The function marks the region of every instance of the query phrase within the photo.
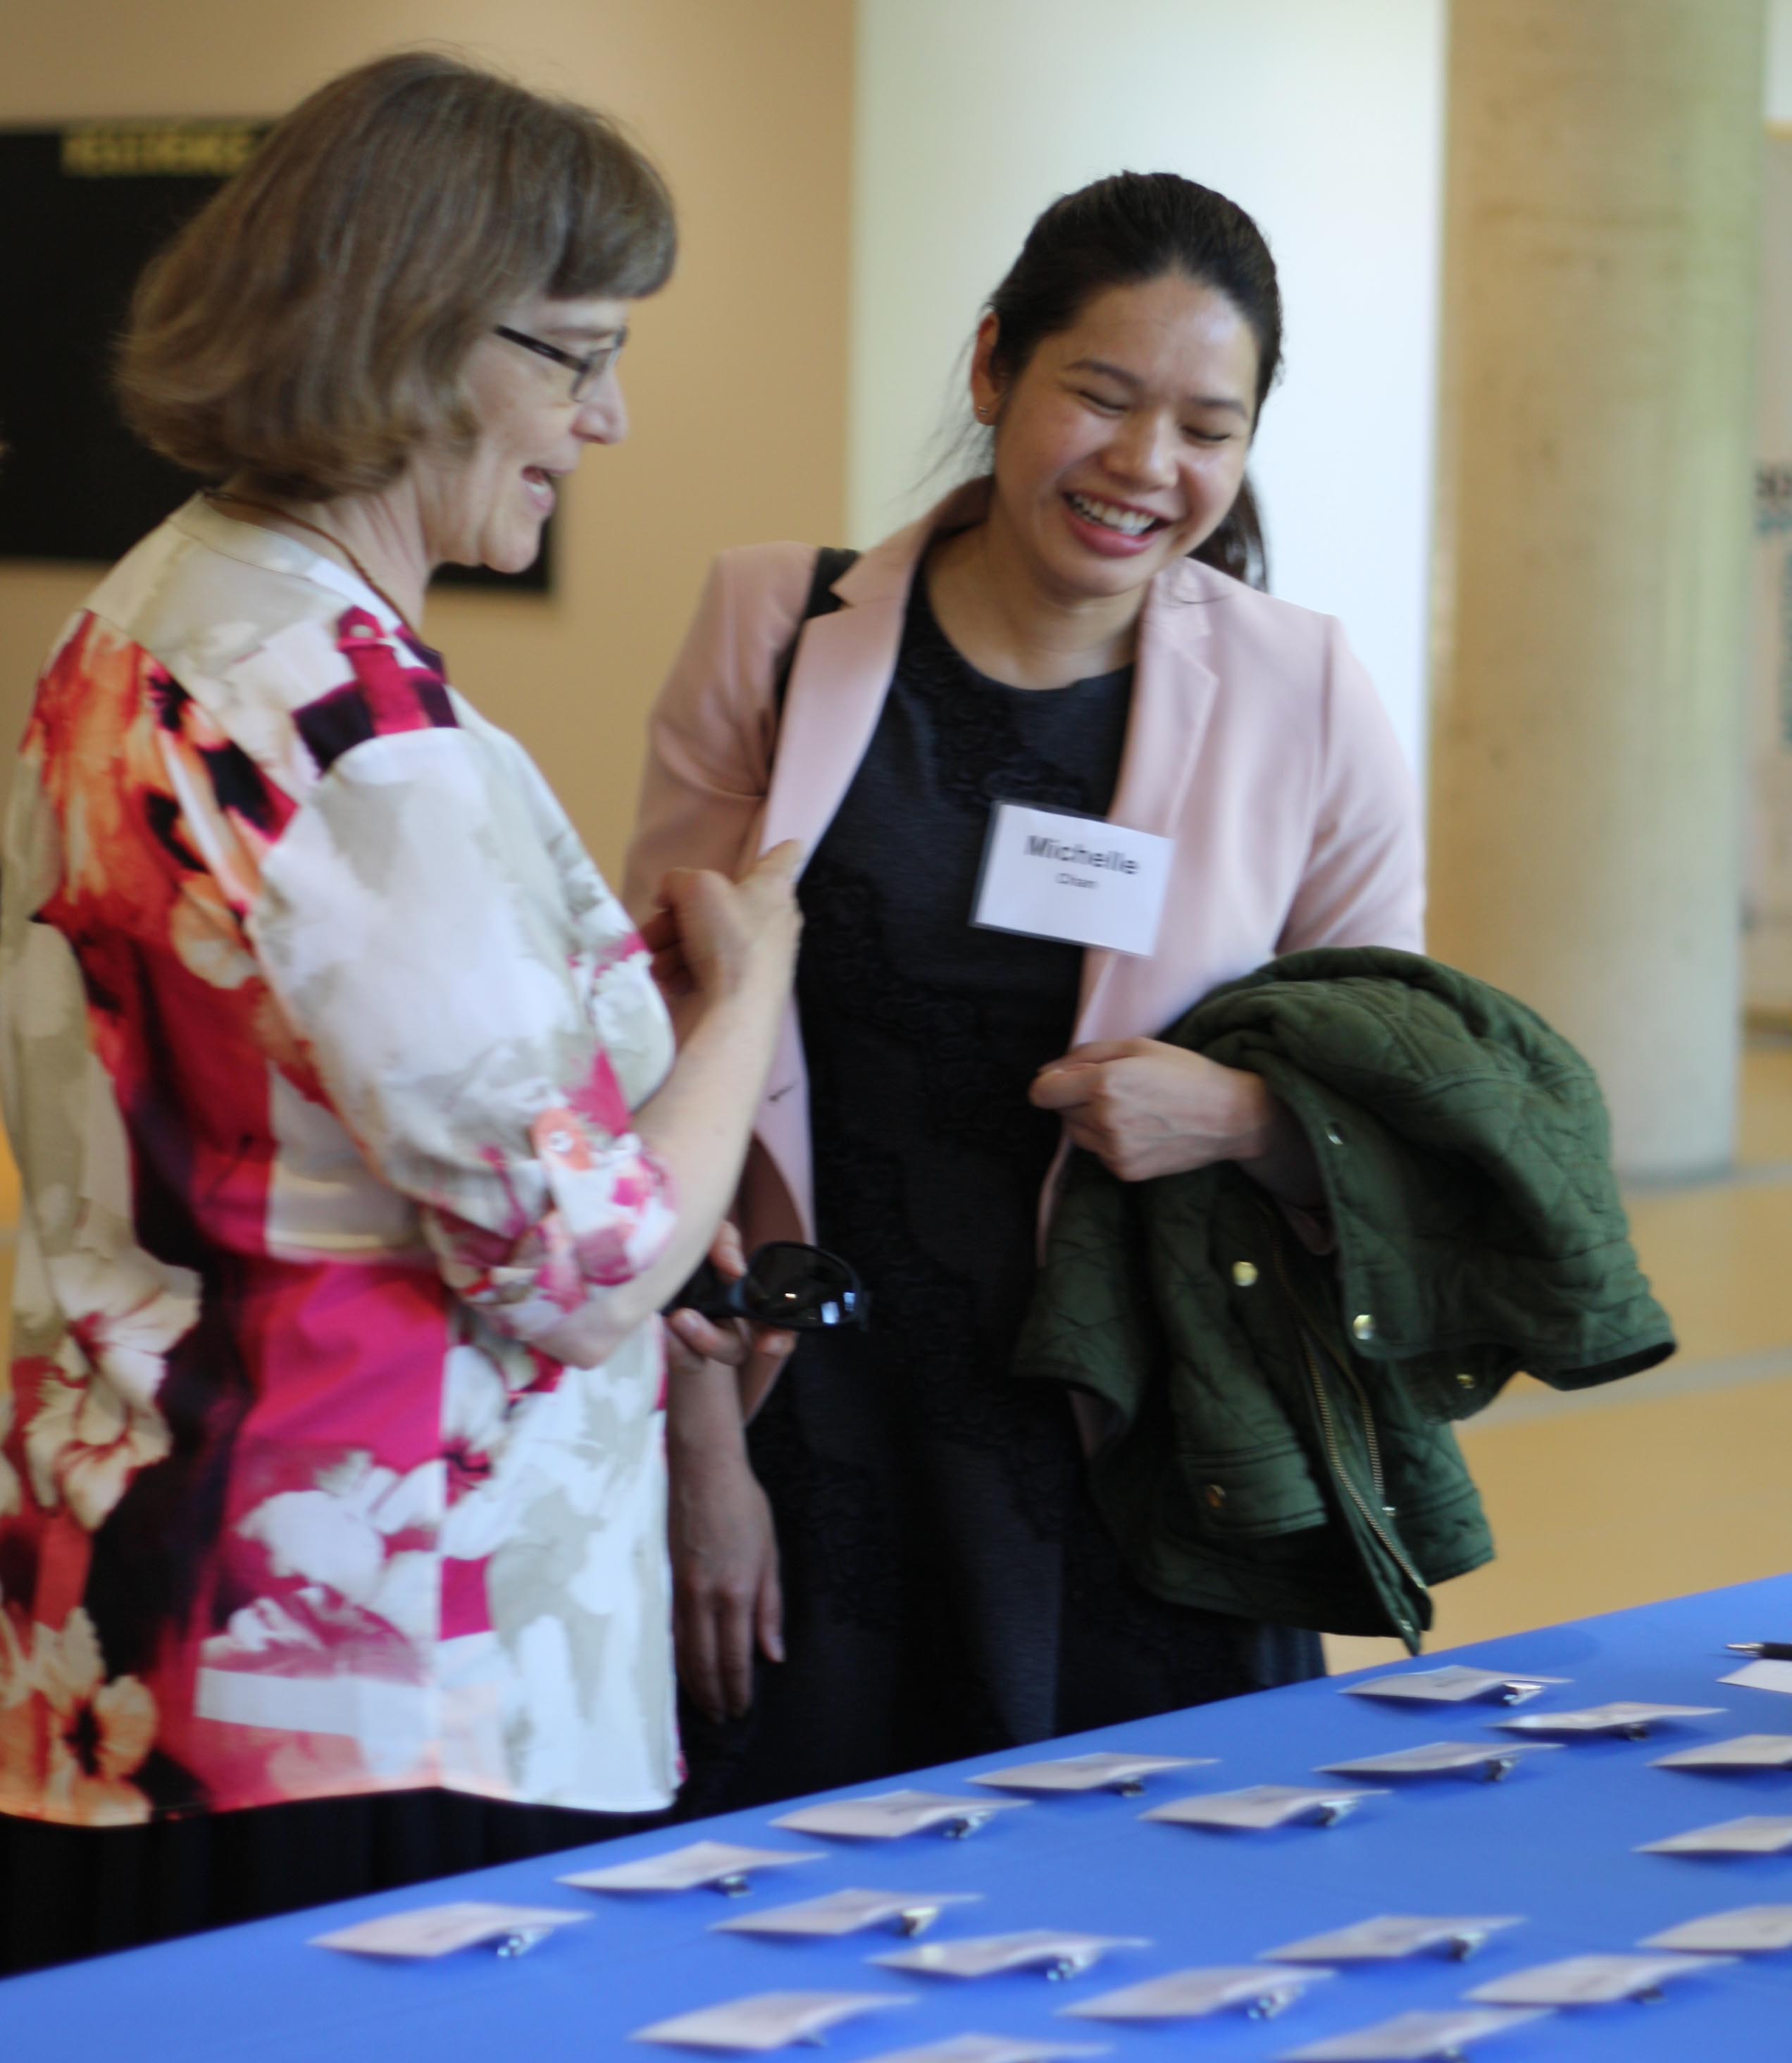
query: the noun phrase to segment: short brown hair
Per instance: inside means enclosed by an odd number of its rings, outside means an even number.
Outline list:
[[[143,440],[182,467],[211,480],[245,472],[264,490],[315,501],[386,487],[428,440],[468,440],[474,428],[460,382],[471,346],[508,308],[529,296],[639,298],[663,285],[674,263],[676,235],[672,202],[660,174],[609,119],[587,107],[544,98],[444,54],[424,50],[390,56],[348,72],[316,90],[276,126],[247,165],[151,262],[138,284],[115,372],[125,417]]]

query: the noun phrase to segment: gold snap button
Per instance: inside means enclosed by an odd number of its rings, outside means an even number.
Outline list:
[[[1236,1285],[1241,1288],[1248,1288],[1255,1285],[1259,1278],[1259,1271],[1254,1265],[1248,1261],[1240,1261],[1232,1265],[1231,1278]]]
[[[1372,1315],[1362,1313],[1355,1317],[1351,1321],[1351,1331],[1358,1341],[1366,1342],[1374,1337],[1375,1328]]]
[[[1216,1483],[1210,1483],[1205,1489],[1205,1500],[1210,1507],[1217,1510],[1223,1506],[1227,1500],[1227,1494],[1223,1486]]]
[[[1476,1386],[1476,1378],[1473,1374],[1467,1372],[1459,1372],[1455,1378],[1457,1385],[1465,1390],[1472,1389]]]

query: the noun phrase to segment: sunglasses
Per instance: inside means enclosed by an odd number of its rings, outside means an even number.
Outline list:
[[[818,1247],[795,1241],[773,1241],[758,1247],[749,1258],[745,1273],[732,1281],[723,1278],[711,1262],[705,1261],[665,1309],[692,1309],[715,1323],[742,1317],[757,1324],[795,1332],[868,1324],[870,1298],[850,1263]]]

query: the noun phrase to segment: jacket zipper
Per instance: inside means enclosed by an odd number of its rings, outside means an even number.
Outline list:
[[[1367,1395],[1349,1365],[1328,1355],[1348,1381],[1356,1397],[1370,1464],[1372,1485],[1377,1503],[1386,1507],[1384,1482],[1379,1450],[1379,1444]]]
[[[1428,1586],[1383,1524],[1380,1511],[1383,1486],[1378,1442],[1374,1434],[1366,1394],[1347,1365],[1343,1369],[1359,1403],[1370,1454],[1376,1506],[1371,1506],[1344,1463],[1331,1407],[1305,1317],[1287,1273],[1278,1237],[1272,1244],[1278,1278],[1295,1315],[1296,1329],[1319,1414],[1332,1472],[1378,1540],[1421,1595],[1428,1595]]]

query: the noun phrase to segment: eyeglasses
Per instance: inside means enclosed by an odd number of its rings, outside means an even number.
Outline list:
[[[575,354],[511,327],[501,324],[494,326],[494,334],[572,371],[574,376],[569,398],[575,405],[583,402],[615,362],[629,339],[629,330],[625,326],[609,341],[589,355]]]
[[[726,1281],[709,1262],[705,1262],[665,1309],[689,1308],[715,1322],[741,1316],[758,1324],[787,1330],[806,1331],[868,1324],[870,1301],[851,1265],[842,1258],[813,1245],[792,1241],[773,1241],[756,1249],[740,1278]]]

